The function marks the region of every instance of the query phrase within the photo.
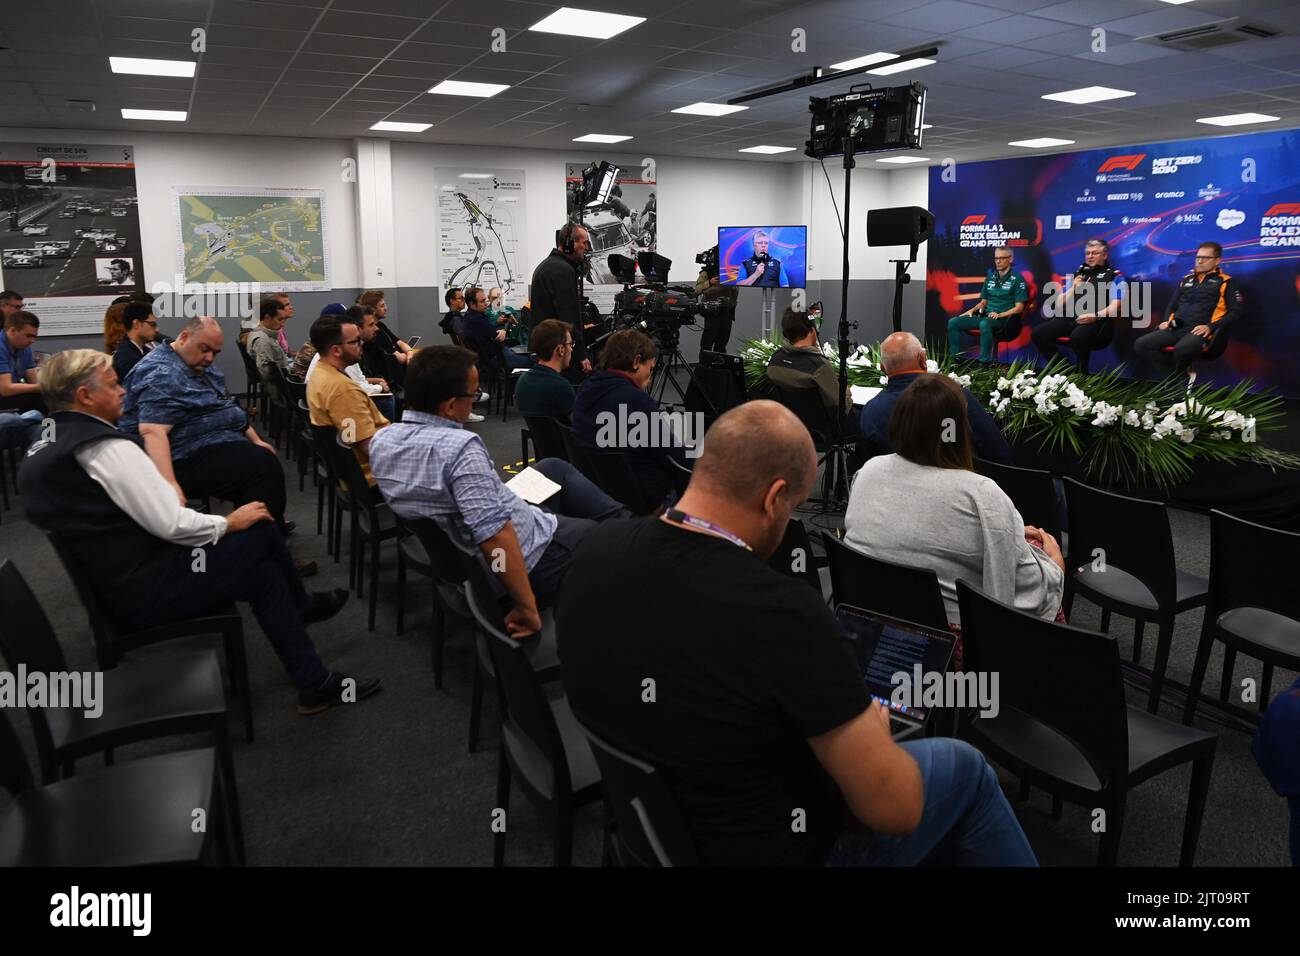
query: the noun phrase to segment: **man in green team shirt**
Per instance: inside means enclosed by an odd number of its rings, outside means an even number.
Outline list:
[[[1022,276],[1012,271],[1013,254],[1008,247],[999,247],[994,250],[994,267],[988,270],[981,292],[981,297],[972,308],[950,319],[948,323],[949,353],[956,357],[963,351],[962,332],[977,328],[980,332],[980,362],[989,363],[993,360],[994,335],[1002,330],[1010,318],[1023,312],[1028,300],[1028,287]]]

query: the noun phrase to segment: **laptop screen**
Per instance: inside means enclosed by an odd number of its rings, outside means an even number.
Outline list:
[[[914,681],[915,669],[918,663],[923,674],[945,674],[951,658],[955,640],[951,634],[930,629],[842,604],[836,608],[835,618],[852,642],[857,661],[869,693],[892,712],[912,718],[923,723],[928,715],[925,707],[895,705],[890,699],[896,686],[891,679],[895,673],[904,672]]]

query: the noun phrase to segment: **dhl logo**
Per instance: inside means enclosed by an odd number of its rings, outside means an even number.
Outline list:
[[[1132,154],[1112,157],[1106,160],[1098,170],[1098,174],[1119,170],[1135,170],[1146,154]]]
[[[987,215],[969,215],[962,221],[962,225],[975,224],[984,224]]]
[[[1284,203],[1273,204],[1264,215],[1268,217],[1284,215],[1300,215],[1300,202]]]

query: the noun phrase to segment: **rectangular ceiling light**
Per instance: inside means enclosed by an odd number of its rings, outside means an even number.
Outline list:
[[[459,174],[458,178],[475,179],[488,179],[493,178],[493,174],[489,173],[464,173]]]
[[[885,52],[876,52],[838,63],[831,64],[829,69],[839,71],[851,69],[897,59],[897,54]]]
[[[170,121],[182,122],[187,120],[187,111],[179,111],[122,108],[121,113],[123,119]]]
[[[109,56],[111,71],[120,74],[130,74],[194,78],[197,62],[189,61],[137,58]]]
[[[584,142],[608,144],[621,142],[633,138],[629,135],[608,134],[592,133],[572,139],[573,142]]]
[[[934,64],[936,60],[918,57],[905,60],[867,71],[870,75],[890,75]]]
[[[796,148],[790,147],[766,145],[758,145],[737,150],[743,153],[750,153],[768,155],[792,151]]]
[[[598,39],[609,39],[643,22],[647,18],[563,7],[529,27],[530,31],[543,32]]]
[[[434,124],[428,123],[424,123],[393,121],[378,121],[369,128],[374,131],[393,132],[422,132],[430,128]]]
[[[1210,125],[1223,126],[1234,126],[1278,121],[1280,117],[1269,115],[1249,112],[1247,113],[1222,115],[1202,118],[1198,118],[1196,122]]]
[[[741,105],[732,105],[702,102],[698,102],[684,107],[674,109],[670,112],[682,114],[708,116],[724,116],[747,109],[748,107]]]
[[[426,92],[434,94],[479,97],[491,97],[509,88],[508,84],[485,83],[454,80],[444,80]]]
[[[1094,86],[1043,95],[1042,99],[1058,101],[1074,104],[1083,104],[1127,97],[1136,94],[1132,91],[1127,91],[1100,86]]]
[[[922,162],[927,162],[931,161],[928,157],[909,156],[895,156],[891,157],[886,157],[875,160],[880,163],[897,164],[908,164]]]
[[[1010,142],[1007,145],[1026,148],[1043,148],[1074,144],[1075,141],[1048,137],[1042,137]]]

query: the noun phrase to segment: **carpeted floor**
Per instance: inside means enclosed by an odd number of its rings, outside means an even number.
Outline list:
[[[479,752],[466,753],[466,738],[473,656],[468,623],[453,615],[446,651],[444,687],[435,691],[430,664],[431,584],[418,576],[408,579],[406,631],[395,633],[395,552],[391,543],[385,545],[376,632],[366,631],[366,602],[354,598],[338,617],[312,629],[326,663],[352,674],[382,676],[385,690],[367,701],[310,718],[296,716],[294,694],[268,644],[245,608],[257,739],[247,744],[236,716],[231,718],[250,865],[490,865],[498,740],[495,694],[486,693]],[[1249,735],[1206,723],[1221,735],[1197,858],[1198,865],[1286,865],[1285,803],[1266,785],[1251,756]],[[13,559],[39,597],[74,669],[94,665],[85,615],[44,537],[25,520],[19,499],[0,524],[0,560]],[[1185,766],[1152,780],[1130,794],[1120,855],[1121,865],[1171,866],[1177,863],[1190,769]],[[1092,866],[1097,844],[1088,808],[1067,806],[1061,820],[1052,820],[1050,798],[1036,790],[1026,804],[1017,802],[1015,780],[1003,774],[1004,787],[1043,865]],[[289,543],[297,556],[315,558],[322,568],[308,588],[346,585],[346,562],[335,566],[326,553],[325,538],[315,534],[315,490],[297,491],[296,465],[285,464],[290,474],[290,514],[299,528]],[[516,789],[508,817],[508,865],[548,865],[552,843],[540,817]],[[1170,514],[1180,565],[1192,572],[1208,574],[1208,518],[1174,511]],[[514,465],[520,455],[519,418],[512,414],[509,423],[494,419],[473,427],[483,435],[498,465]],[[1169,667],[1172,678],[1187,681],[1201,621],[1200,611],[1180,616]],[[574,863],[600,864],[600,807],[580,810],[575,824]],[[1097,627],[1097,609],[1078,601],[1072,623]],[[1130,650],[1131,621],[1112,623],[1126,657]],[[170,742],[119,750],[119,759],[172,747]],[[1258,664],[1239,657],[1236,677],[1261,677]],[[1216,650],[1205,686],[1217,688],[1222,655]],[[10,710],[27,743],[29,756],[34,756],[25,716]],[[1280,671],[1274,678],[1275,691],[1288,685],[1296,675]],[[1154,642],[1149,627],[1145,659],[1149,664]],[[1146,697],[1130,689],[1130,702],[1141,703]],[[1162,715],[1176,718],[1174,707],[1165,705]],[[159,648],[140,653],[167,654]]]

